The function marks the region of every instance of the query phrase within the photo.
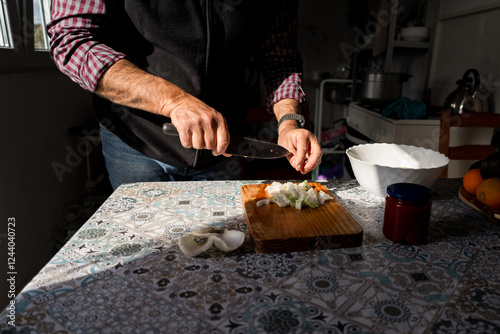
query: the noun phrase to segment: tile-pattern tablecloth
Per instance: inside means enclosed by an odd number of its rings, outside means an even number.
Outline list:
[[[365,230],[361,247],[277,254],[254,253],[248,233],[244,245],[234,252],[224,253],[214,248],[197,257],[187,257],[178,249],[177,240],[183,233],[208,225],[247,232],[240,196],[241,185],[265,181],[174,182],[126,184],[115,191],[89,220],[23,290],[16,299],[17,313],[16,328],[11,328],[4,322],[6,310],[2,313],[0,328],[5,333],[344,333],[466,333],[473,329],[477,333],[500,333],[500,227],[458,200],[459,180],[439,180],[434,189],[432,213],[428,245],[411,246],[392,243],[381,233],[385,200],[372,197],[353,180],[324,183]]]

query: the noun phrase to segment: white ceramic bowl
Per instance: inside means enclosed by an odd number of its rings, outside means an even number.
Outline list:
[[[401,28],[401,36],[404,41],[423,42],[428,40],[429,38],[430,32],[430,28],[428,27],[416,26],[418,27],[407,27]]]
[[[392,184],[402,182],[419,184],[431,188],[439,177],[443,169],[448,165],[450,160],[444,155],[438,152],[428,149],[414,146],[393,144],[377,143],[373,144],[362,144],[351,147],[346,152],[352,167],[355,176],[360,186],[372,194],[379,196],[386,196],[387,187]]]

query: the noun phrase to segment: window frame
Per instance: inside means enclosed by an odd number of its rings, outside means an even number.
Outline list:
[[[37,71],[42,70],[58,70],[50,57],[48,50],[43,50],[35,49],[35,43],[34,39],[35,31],[35,27],[33,13],[33,0],[16,0],[14,1],[7,1],[7,8],[13,44],[11,48],[0,48],[0,73]]]
[[[16,67],[23,66],[25,63],[24,41],[22,32],[19,20],[17,4],[15,1],[6,1],[6,7],[7,11],[6,16],[8,17],[11,36],[11,40],[12,44],[11,48],[6,48],[4,47],[0,48],[0,69],[11,67]]]
[[[7,0],[0,0],[0,11],[1,13],[0,18],[0,22],[2,22],[2,27],[7,26],[11,27],[10,26],[9,18],[7,14],[8,14],[8,11],[6,7],[7,5]],[[2,32],[2,44],[1,48],[5,48],[4,44],[6,44],[5,40],[6,41],[7,41],[9,45],[12,43],[10,34],[10,30],[6,32],[9,34],[7,34],[4,32]]]
[[[50,67],[54,66],[54,64],[50,57],[48,50],[39,50],[35,49],[35,32],[34,15],[33,0],[22,0],[23,4],[24,13],[23,18],[23,36],[28,36],[24,39],[25,43],[24,47],[26,55],[27,66],[32,67]],[[30,17],[30,20],[25,19]]]

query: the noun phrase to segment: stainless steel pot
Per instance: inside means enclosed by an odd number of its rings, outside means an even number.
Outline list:
[[[360,95],[361,100],[370,103],[385,103],[394,101],[400,98],[402,94],[403,83],[406,82],[411,75],[404,73],[367,72],[363,75],[362,84]]]

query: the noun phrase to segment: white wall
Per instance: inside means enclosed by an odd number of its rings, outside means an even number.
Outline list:
[[[443,19],[453,18],[462,15],[467,15],[483,11],[492,10],[490,9],[498,8],[500,4],[498,0],[477,0],[473,1],[467,0],[440,0],[440,17]]]
[[[438,24],[438,30],[435,42],[430,81],[431,95],[431,103],[442,106],[447,95],[457,88],[456,80],[460,79],[468,68],[475,68],[480,72],[481,82],[485,85],[483,94],[489,94],[488,103],[491,111],[500,113],[500,14],[500,8],[442,20]]]
[[[8,291],[5,287],[6,281],[7,245],[6,232],[7,220],[10,216],[16,219],[15,234],[16,283],[17,293],[21,290],[54,254],[57,234],[57,225],[62,223],[65,205],[74,203],[81,188],[85,167],[83,163],[74,164],[70,172],[61,175],[61,183],[51,166],[54,161],[65,165],[69,147],[76,150],[76,140],[68,134],[68,128],[86,124],[92,116],[90,95],[59,73],[0,74],[0,150],[2,157],[0,168],[0,216],[2,220],[0,234],[0,261],[3,269],[0,275],[0,291]],[[0,307],[3,309],[7,302],[7,294],[3,292],[0,296]]]
[[[435,41],[430,80],[431,98],[431,103],[435,105],[443,105],[448,94],[458,87],[455,82],[461,78],[467,69],[476,68],[480,74],[480,80],[482,84],[480,95],[486,99],[489,111],[500,113],[500,8],[490,8],[486,10],[476,11],[469,10],[462,15],[465,11],[455,11],[463,7],[453,7],[455,3],[445,2],[441,3],[441,19],[438,23],[438,29]],[[452,145],[469,144],[486,144],[490,142],[493,133],[493,129],[486,129],[472,134],[465,132],[469,129],[453,129],[450,140]],[[462,177],[474,161],[450,161],[449,177]],[[478,5],[484,2],[479,0]],[[445,7],[447,3],[451,8]]]

